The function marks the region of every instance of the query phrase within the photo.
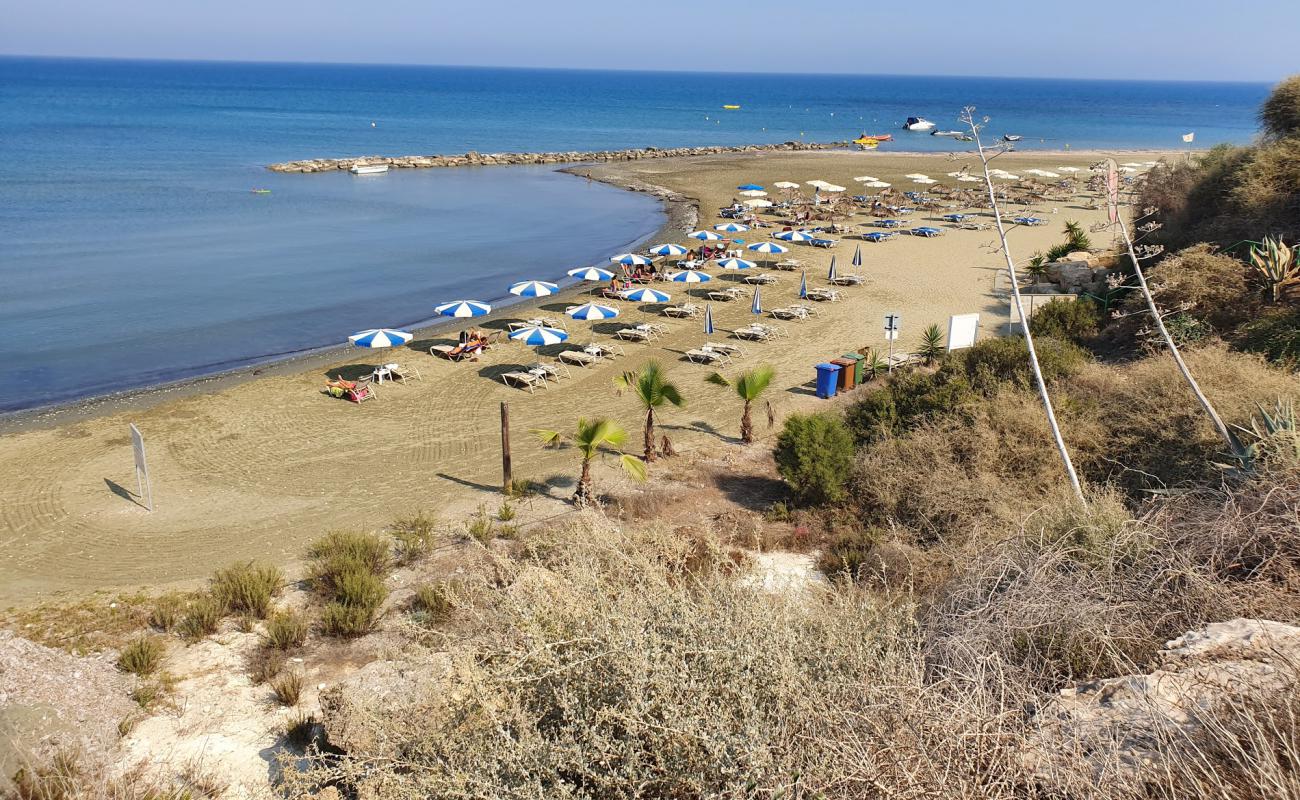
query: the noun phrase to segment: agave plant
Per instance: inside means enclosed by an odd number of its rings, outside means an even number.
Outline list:
[[[655,410],[666,403],[679,407],[683,406],[685,402],[678,387],[667,379],[660,365],[654,361],[650,361],[639,371],[626,372],[615,378],[615,384],[620,394],[624,391],[632,392],[646,411],[644,427],[644,460],[648,463],[653,462],[656,456],[655,441]]]
[[[916,353],[924,359],[926,365],[931,365],[944,355],[943,335],[938,324],[931,324],[922,333],[922,341]]]
[[[872,380],[888,371],[888,362],[884,359],[873,349],[868,349],[863,360],[859,365],[859,369],[863,371],[866,376],[865,380],[868,381]]]
[[[1250,264],[1256,275],[1262,279],[1270,291],[1273,303],[1279,302],[1287,291],[1293,286],[1300,286],[1300,267],[1294,250],[1279,238],[1268,236],[1258,245],[1252,245],[1250,252]]]
[[[1251,419],[1249,428],[1234,426],[1240,434],[1232,432],[1231,456],[1234,470],[1246,476],[1256,473],[1262,458],[1295,466],[1300,464],[1300,428],[1293,400],[1278,399],[1271,412],[1258,405],[1259,417]]]
[[[751,412],[753,402],[766,390],[775,376],[775,371],[771,366],[763,365],[742,374],[733,381],[727,379],[719,373],[712,373],[705,381],[713,384],[732,388],[743,401],[743,409],[741,423],[741,439],[746,444],[751,444],[754,440]]]
[[[590,468],[591,462],[605,447],[618,448],[626,441],[626,431],[611,420],[604,418],[590,420],[579,418],[575,432],[570,438],[558,431],[534,430],[545,446],[558,447],[567,442],[573,445],[582,456],[580,477],[573,498],[574,505],[585,506],[595,501]],[[646,465],[636,457],[618,452],[619,460],[624,469],[636,480],[644,480],[646,476]]]

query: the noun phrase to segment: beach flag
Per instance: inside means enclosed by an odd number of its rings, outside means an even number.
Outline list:
[[[806,270],[801,275],[801,280],[798,298],[802,299],[806,299],[807,297]]]
[[[713,335],[715,332],[711,307],[711,303],[706,305],[706,310],[704,320],[704,333],[707,335]]]
[[[828,274],[827,280],[833,282],[836,278],[836,260],[835,256],[832,256],[829,269]]]
[[[1182,136],[1182,141],[1186,143],[1191,143],[1194,141],[1195,133],[1190,131]]]
[[[851,263],[855,267],[859,267],[862,265],[861,252],[861,248],[859,243],[856,247],[854,255]]]
[[[761,315],[763,312],[761,300],[760,287],[756,286],[754,292],[751,308],[751,312],[756,315]]]

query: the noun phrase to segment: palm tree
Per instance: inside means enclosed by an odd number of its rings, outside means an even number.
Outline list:
[[[579,418],[575,433],[569,441],[582,454],[581,473],[573,499],[574,505],[585,506],[593,502],[595,498],[590,471],[591,462],[603,447],[619,448],[626,439],[626,431],[606,417],[589,420]],[[635,457],[619,452],[620,462],[624,469],[636,480],[644,480],[646,476],[646,465]],[[535,434],[539,437],[544,445],[558,447],[565,443],[566,436],[558,431],[534,430]]]
[[[751,444],[754,440],[751,413],[752,404],[768,387],[775,376],[775,369],[769,365],[761,365],[750,371],[743,373],[734,381],[730,381],[716,372],[706,378],[707,383],[732,388],[744,402],[741,423],[741,439],[746,444]]]
[[[667,403],[680,407],[684,406],[685,402],[677,386],[667,379],[659,363],[651,360],[639,371],[626,372],[614,379],[615,384],[621,394],[624,390],[633,392],[646,411],[644,430],[644,459],[648,464],[656,459],[655,438],[655,409]]]
[[[944,354],[943,335],[938,324],[931,324],[922,332],[922,341],[917,353],[924,359],[926,366],[931,365]]]

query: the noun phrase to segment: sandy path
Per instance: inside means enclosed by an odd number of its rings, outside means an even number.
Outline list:
[[[573,453],[545,451],[526,433],[533,428],[570,427],[579,415],[612,415],[629,427],[632,451],[639,440],[639,414],[630,398],[616,396],[611,381],[619,371],[659,357],[683,387],[690,405],[664,415],[663,425],[679,450],[715,446],[737,434],[738,408],[723,389],[703,384],[708,369],[681,361],[681,351],[703,340],[698,321],[669,321],[671,335],[653,345],[624,344],[629,356],[615,365],[574,371],[574,379],[535,395],[501,385],[499,372],[532,358],[522,345],[499,345],[477,363],[452,364],[427,355],[428,343],[385,359],[418,365],[425,380],[382,390],[380,401],[357,406],[321,396],[321,368],[234,384],[222,390],[7,435],[0,442],[0,456],[8,468],[0,489],[0,603],[21,602],[54,592],[195,580],[237,557],[296,561],[305,543],[330,529],[379,527],[397,515],[421,509],[459,515],[483,502],[495,507],[499,480],[498,401],[511,402],[515,474],[540,479],[573,474]],[[991,232],[953,230],[938,239],[902,237],[882,245],[863,244],[865,286],[847,289],[845,302],[824,306],[820,318],[790,325],[796,335],[778,343],[752,345],[742,367],[771,362],[779,372],[771,399],[781,412],[819,403],[807,391],[815,363],[865,345],[881,345],[880,314],[896,309],[904,314],[903,349],[914,344],[924,326],[955,313],[980,311],[986,335],[1006,322],[1006,301],[991,292],[1000,256],[993,252]],[[867,173],[905,187],[904,172],[923,171],[938,177],[959,167],[941,156],[829,153],[801,153],[663,160],[591,167],[595,176],[621,175],[668,187],[700,200],[705,224],[741,183],[820,178],[855,188],[851,177]],[[1050,227],[1015,229],[1012,247],[1021,259],[1058,241],[1064,218],[1096,221],[1098,213],[1072,207],[1035,209],[1052,220]],[[127,426],[135,421],[147,438],[157,510],[149,515],[129,497],[135,486]],[[998,162],[1006,169],[1090,164],[1088,154],[1011,154]],[[820,285],[832,252],[796,245],[794,254],[809,263],[809,285]],[[715,305],[715,322],[725,330],[750,321],[748,302]],[[799,275],[784,273],[780,283],[764,290],[766,308],[795,300]],[[836,251],[842,270],[849,271],[854,242],[846,239]],[[650,316],[625,304],[625,321]],[[336,368],[377,362],[362,354]],[[587,322],[569,326],[581,342]],[[597,326],[597,339],[608,339],[609,324]]]

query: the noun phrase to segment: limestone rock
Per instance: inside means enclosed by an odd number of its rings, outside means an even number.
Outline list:
[[[408,714],[436,704],[438,694],[446,691],[454,673],[451,656],[439,655],[425,662],[381,661],[367,664],[346,679],[322,692],[320,697],[321,721],[330,744],[348,752],[363,753],[371,757],[396,757],[400,743],[392,740],[393,720],[397,713]]]

